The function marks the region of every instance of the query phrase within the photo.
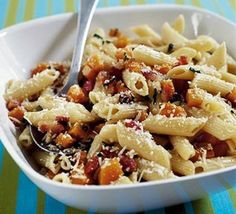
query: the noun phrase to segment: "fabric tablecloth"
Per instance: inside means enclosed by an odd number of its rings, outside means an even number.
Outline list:
[[[92,213],[74,209],[57,201],[37,188],[16,165],[0,143],[0,214],[10,214],[14,213],[33,214],[33,213],[60,214],[69,213],[67,214],[82,213]],[[76,0],[0,0],[0,29],[18,23],[28,20],[59,13],[70,12],[75,12],[78,1]],[[194,201],[170,207],[163,208],[143,213],[149,214],[182,213],[191,214],[195,213],[202,214],[218,213],[221,214],[228,213],[226,214],[236,213],[236,187],[226,186],[226,190],[216,194],[208,195],[207,197]],[[100,0],[98,7],[108,7],[121,5],[142,4],[181,4],[192,5],[210,10],[219,14],[235,22],[236,22],[236,0],[153,0]]]

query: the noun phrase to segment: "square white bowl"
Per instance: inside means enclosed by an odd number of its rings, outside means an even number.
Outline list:
[[[75,37],[76,19],[76,15],[70,13],[43,18],[17,25],[0,31],[0,73],[1,77],[0,82],[0,137],[5,147],[17,164],[35,184],[48,194],[60,201],[68,205],[82,209],[97,211],[114,211],[119,212],[142,211],[167,206],[192,200],[199,198],[209,193],[217,192],[225,189],[224,184],[228,182],[231,186],[236,184],[236,167],[232,167],[208,173],[167,180],[149,182],[131,185],[113,186],[91,186],[69,185],[54,182],[42,176],[32,169],[17,144],[14,127],[9,120],[7,116],[7,111],[2,95],[4,92],[5,85],[9,79],[16,78],[28,78],[30,69],[40,62],[45,61],[61,61],[70,59],[73,47],[73,42]],[[235,58],[236,56],[236,25],[221,17],[208,11],[186,6],[168,5],[152,5],[146,6],[118,7],[98,10],[94,16],[91,28],[100,27],[107,29],[116,27],[128,33],[129,27],[140,24],[148,24],[159,32],[164,21],[172,22],[177,15],[182,14],[186,17],[186,38],[194,38],[200,34],[210,35],[219,42],[225,41],[230,54]]]

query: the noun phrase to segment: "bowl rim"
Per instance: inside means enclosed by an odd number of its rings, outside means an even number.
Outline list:
[[[151,187],[152,186],[177,183],[177,182],[181,183],[186,181],[195,180],[226,173],[232,171],[236,171],[236,166],[233,166],[212,171],[186,176],[175,178],[166,179],[154,181],[149,181],[140,183],[115,185],[91,185],[67,184],[54,181],[47,178],[39,173],[35,170],[20,157],[10,142],[10,141],[4,133],[5,132],[0,124],[0,144],[1,142],[11,157],[22,171],[23,170],[31,180],[32,176],[32,178],[48,185],[52,185],[58,187],[70,189],[94,191],[113,190],[118,190],[137,188],[144,188],[147,186]],[[105,13],[121,12],[121,13],[134,10],[139,11],[147,10],[174,9],[172,10],[179,9],[190,10],[212,16],[225,22],[230,25],[234,28],[236,28],[236,23],[233,22],[213,12],[209,11],[205,9],[199,8],[193,6],[172,4],[151,4],[149,5],[139,5],[123,6],[119,6],[104,8],[98,8],[95,13],[99,15]],[[14,25],[0,30],[0,37],[5,36],[8,32],[13,33],[18,30],[33,25],[60,19],[64,19],[76,13],[65,13],[48,16],[31,20]],[[36,186],[39,183],[34,182]]]

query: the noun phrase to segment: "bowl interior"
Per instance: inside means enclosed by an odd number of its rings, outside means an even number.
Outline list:
[[[8,119],[4,101],[2,97],[6,83],[9,79],[16,78],[26,78],[29,74],[30,69],[40,62],[47,61],[62,61],[70,59],[72,53],[75,36],[76,22],[76,14],[62,14],[22,24],[0,31],[0,71],[1,75],[0,84],[0,106],[1,110],[0,115],[1,135],[8,139],[10,146],[4,143],[11,155],[11,150],[15,151],[19,157],[25,160],[23,154],[17,145],[15,137],[15,129]],[[162,24],[166,21],[171,22],[180,14],[185,15],[186,25],[186,30],[184,34],[188,38],[192,39],[201,34],[210,35],[219,42],[225,41],[230,54],[236,58],[236,29],[234,24],[219,16],[205,11],[190,7],[158,5],[154,6],[153,6],[105,9],[98,10],[93,19],[91,29],[101,27],[107,30],[111,28],[119,28],[126,33],[130,35],[129,28],[132,26],[142,24],[148,24],[160,33]]]

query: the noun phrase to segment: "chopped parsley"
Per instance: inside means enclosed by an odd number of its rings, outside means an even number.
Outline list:
[[[201,73],[201,71],[193,68],[194,67],[189,67],[189,70],[195,73]]]
[[[103,41],[103,37],[102,37],[99,35],[95,33],[93,36],[94,37],[99,38],[97,39],[102,39]]]
[[[167,52],[170,53],[172,52],[174,48],[174,44],[170,43],[168,46]]]

